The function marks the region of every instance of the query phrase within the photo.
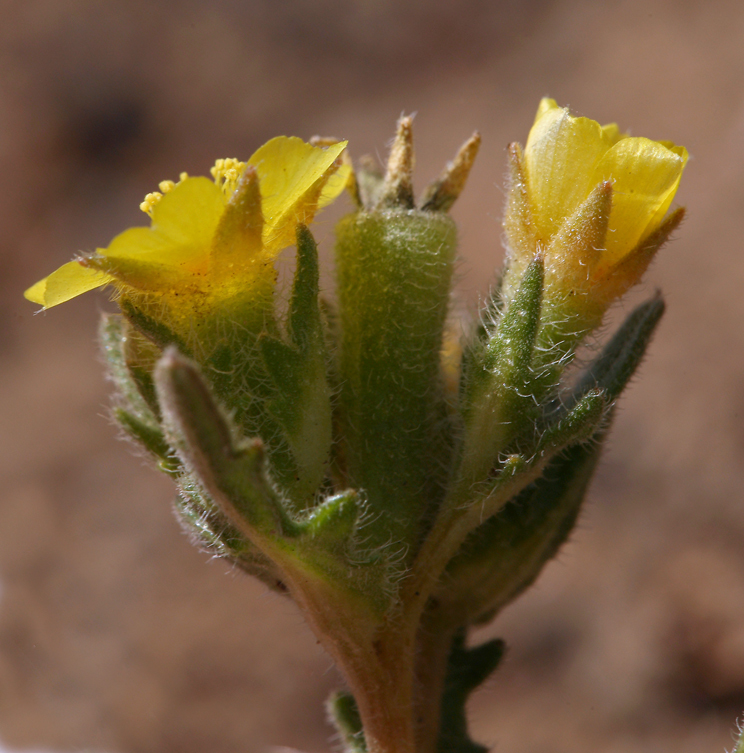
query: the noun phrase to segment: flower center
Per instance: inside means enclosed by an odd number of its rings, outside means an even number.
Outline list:
[[[238,181],[246,168],[246,163],[234,158],[217,159],[210,171],[216,185],[220,186],[227,198],[235,191]],[[179,183],[185,180],[189,177],[185,171],[179,174],[179,181],[165,180],[159,183],[159,191],[148,193],[140,205],[140,209],[151,217],[154,209],[161,199]]]
[[[222,188],[226,196],[230,196],[235,190],[239,179],[243,173],[246,167],[246,163],[233,158],[224,158],[216,161],[210,172],[216,184]]]

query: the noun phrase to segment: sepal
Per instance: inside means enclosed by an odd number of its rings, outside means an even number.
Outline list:
[[[504,300],[510,301],[516,293],[525,270],[538,252],[538,237],[528,193],[527,180],[525,172],[524,157],[520,143],[511,143],[508,148],[508,170],[507,201],[503,221],[507,255],[503,289]]]
[[[684,219],[686,213],[685,208],[681,207],[672,211],[663,221],[655,231],[641,241],[635,249],[626,257],[603,271],[603,275],[601,291],[606,302],[610,301],[625,294],[629,288],[638,283],[658,251],[671,237],[673,233],[680,225]]]
[[[546,288],[552,292],[556,299],[556,304],[560,306],[566,300],[583,299],[588,295],[593,272],[601,258],[607,234],[612,203],[613,193],[611,181],[602,181],[565,221],[550,243],[545,253],[546,263]]]
[[[481,142],[480,134],[476,131],[460,148],[454,160],[448,164],[439,178],[428,186],[421,199],[421,210],[426,211],[437,211],[446,212],[453,206],[465,186],[479,150]]]
[[[372,208],[378,205],[385,185],[385,176],[377,163],[370,155],[360,157],[359,163],[354,172],[354,181],[352,191],[352,197],[358,209]]]
[[[393,142],[388,160],[386,172],[378,209],[386,209],[409,210],[414,208],[414,198],[412,180],[413,175],[414,159],[412,126],[413,118],[409,116],[402,116],[398,122],[396,135]]]

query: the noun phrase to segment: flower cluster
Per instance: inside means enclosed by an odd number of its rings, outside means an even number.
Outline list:
[[[210,179],[183,175],[146,196],[142,206],[152,225],[127,230],[94,254],[68,263],[25,293],[47,309],[96,287],[113,285],[123,315],[106,316],[101,330],[106,359],[119,393],[115,416],[124,429],[178,485],[177,515],[196,543],[294,599],[344,674],[351,692],[335,695],[328,705],[349,753],[430,753],[434,751],[485,751],[467,736],[465,706],[468,695],[497,665],[504,649],[499,640],[468,648],[467,630],[487,621],[533,582],[573,529],[618,398],[637,367],[664,309],[658,295],[635,309],[581,376],[564,374],[581,340],[599,325],[610,303],[638,281],[658,249],[680,223],[682,210],[669,212],[688,156],[681,146],[622,135],[615,125],[602,126],[544,99],[523,151],[516,143],[509,148],[511,176],[504,222],[508,254],[501,285],[457,345],[452,342],[451,290],[456,262],[457,228],[447,213],[466,183],[481,140],[476,133],[417,202],[414,190],[412,120],[402,117],[384,175],[366,162],[354,174],[341,158],[346,142],[305,143],[295,138],[273,138],[245,162],[218,159]],[[357,207],[336,228],[336,300],[321,299],[318,249],[306,224],[347,186]],[[297,249],[294,283],[285,305],[275,307],[276,255],[295,241]]]

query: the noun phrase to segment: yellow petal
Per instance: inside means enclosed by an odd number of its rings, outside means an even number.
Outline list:
[[[602,126],[603,135],[607,142],[614,145],[616,143],[620,140],[628,137],[627,135],[622,133],[616,123],[613,123]]]
[[[671,148],[645,138],[624,138],[613,146],[598,163],[592,175],[592,181],[595,185],[601,181],[613,180],[613,205],[603,262],[614,264],[635,248],[641,240],[657,228],[667,212],[676,193],[687,158],[687,151],[680,147]]]
[[[507,204],[503,224],[508,245],[509,263],[510,272],[516,268],[521,280],[521,275],[533,258],[537,250],[537,239],[532,212],[532,207],[529,201],[525,176],[523,152],[519,144],[513,142],[508,148],[509,181],[508,185]]]
[[[142,292],[165,293],[177,291],[182,291],[187,287],[194,288],[194,280],[203,280],[206,275],[206,267],[202,272],[202,277],[195,277],[192,270],[183,269],[177,266],[161,264],[149,258],[95,256],[91,258],[90,263],[91,267],[109,275],[119,283]]]
[[[82,266],[78,261],[73,261],[64,265],[47,277],[37,283],[24,292],[25,298],[46,308],[52,307],[113,281],[111,276],[99,271]]]
[[[573,213],[599,181],[591,182],[595,166],[612,145],[620,132],[610,127],[604,129],[595,121],[580,117],[572,117],[567,109],[556,106],[553,100],[542,100],[535,123],[530,132],[524,154],[529,194],[533,208],[535,224],[540,238],[544,243],[558,231],[564,219]]]
[[[225,206],[225,200],[222,190],[212,181],[205,177],[185,179],[167,193],[153,208],[151,228],[130,228],[114,238],[107,248],[98,250],[99,254],[114,262],[115,259],[139,260],[185,272],[206,269],[211,242]]]
[[[343,190],[346,180],[329,183],[330,175],[337,170],[334,163],[348,142],[340,142],[326,148],[315,147],[295,137],[276,137],[259,148],[248,160],[248,164],[255,166],[259,176],[263,212],[265,223],[263,234],[266,247],[276,252],[294,242],[296,224],[300,222],[307,224],[311,221],[321,202],[327,203]],[[328,193],[322,190],[328,186]]]
[[[556,110],[563,110],[553,98],[544,97],[540,101],[533,126],[544,116],[551,111]]]
[[[351,163],[342,163],[328,178],[321,192],[318,204],[318,210],[332,203],[344,190],[349,182],[352,172],[352,167]]]

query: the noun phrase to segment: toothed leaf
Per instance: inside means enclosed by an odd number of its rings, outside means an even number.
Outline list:
[[[115,418],[124,431],[157,459],[162,470],[170,474],[175,474],[179,472],[180,464],[174,456],[172,451],[159,427],[142,421],[135,415],[121,408],[117,408],[113,411]]]
[[[626,319],[595,361],[591,364],[576,391],[580,394],[594,386],[604,390],[609,401],[615,400],[623,391],[642,360],[657,326],[664,312],[664,303],[660,297],[656,297],[638,306]]]
[[[493,640],[469,650],[465,645],[465,630],[458,632],[453,642],[449,658],[444,693],[442,699],[442,710],[440,731],[437,747],[437,753],[487,753],[488,748],[472,741],[467,730],[466,703],[471,693],[496,669],[502,658],[505,650],[505,643],[500,640]]]
[[[175,503],[175,509],[178,520],[197,546],[214,556],[222,558],[249,574],[257,578],[274,591],[286,596],[287,588],[283,581],[281,572],[274,562],[264,555],[232,525],[214,503],[187,477],[182,477],[179,484],[179,491]]]
[[[591,442],[575,445],[553,460],[539,479],[528,486],[498,512],[470,534],[448,566],[437,593],[442,608],[465,624],[487,621],[534,582],[546,563],[554,557],[571,532],[601,453],[602,443],[606,430],[602,430]]]
[[[159,363],[156,372],[156,383],[163,414],[166,436],[184,464],[197,478],[233,524],[241,528],[241,524],[261,535],[291,534],[295,528],[280,500],[267,479],[262,443],[257,440],[239,446],[234,439],[234,430],[212,397],[208,388],[195,365],[170,349]],[[240,521],[233,519],[234,514],[240,515]]]

